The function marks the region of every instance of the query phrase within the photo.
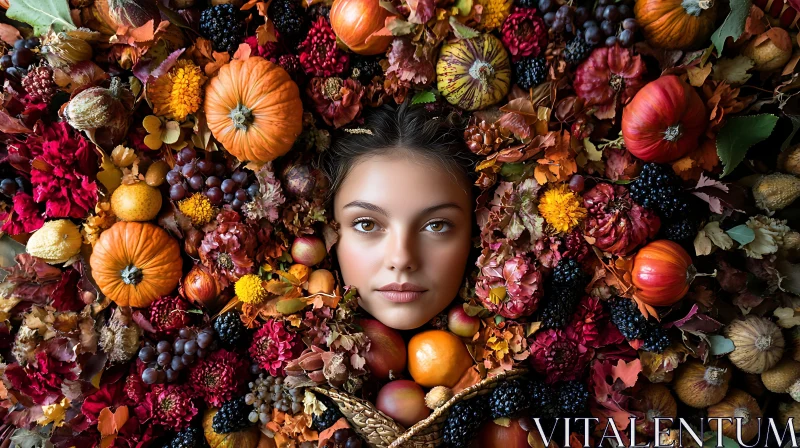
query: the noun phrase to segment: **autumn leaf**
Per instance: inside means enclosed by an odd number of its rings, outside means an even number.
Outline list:
[[[105,448],[111,445],[116,437],[119,431],[129,419],[129,411],[127,406],[119,406],[113,414],[109,407],[102,408],[98,418],[97,428],[101,435],[101,448]]]

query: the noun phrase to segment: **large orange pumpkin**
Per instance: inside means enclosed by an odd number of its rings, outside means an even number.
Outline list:
[[[93,278],[100,289],[109,299],[121,306],[147,307],[158,297],[171,293],[177,286],[182,274],[182,261],[178,243],[157,225],[139,222],[118,222],[101,234],[90,258],[90,263]]]
[[[384,53],[392,41],[393,36],[372,36],[373,33],[384,28],[386,18],[390,17],[391,13],[380,5],[379,0],[334,0],[330,13],[330,22],[336,36],[353,52],[364,55],[374,55]]]
[[[670,306],[682,298],[688,291],[691,283],[697,274],[689,254],[678,244],[669,240],[658,240],[650,243],[641,249],[635,256],[632,275],[632,281],[637,290],[637,297],[643,302],[652,306]]]
[[[234,60],[222,67],[206,88],[204,109],[208,126],[214,136],[226,150],[241,160],[259,163],[266,163],[288,152],[302,130],[302,106],[298,87],[283,68],[260,57],[254,56],[244,60]]]
[[[636,0],[634,8],[635,17],[648,42],[657,47],[676,50],[693,49],[704,45],[714,31],[717,12],[717,4],[720,0]]]

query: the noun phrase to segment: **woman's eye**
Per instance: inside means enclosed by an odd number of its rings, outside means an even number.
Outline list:
[[[442,221],[437,221],[435,222],[429,223],[427,227],[431,228],[431,230],[435,233],[442,233],[446,230],[445,229],[449,228],[449,223]]]
[[[372,232],[375,228],[375,222],[373,221],[367,220],[363,220],[361,221],[357,221],[354,225],[354,226],[358,231],[365,232]]]

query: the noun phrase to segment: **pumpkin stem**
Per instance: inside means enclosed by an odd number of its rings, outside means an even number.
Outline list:
[[[664,139],[670,142],[674,142],[678,140],[682,135],[682,127],[680,123],[675,125],[667,127],[664,133]]]
[[[230,111],[229,117],[232,121],[235,129],[241,131],[246,131],[249,126],[253,120],[252,110],[240,103],[234,108]]]
[[[755,339],[754,345],[757,349],[761,351],[765,351],[769,349],[772,345],[772,340],[771,336],[767,335],[762,335]]]
[[[493,82],[495,77],[495,71],[493,67],[490,63],[480,60],[476,60],[469,69],[469,75],[480,81],[481,88],[483,91],[487,91],[489,87]]]
[[[742,420],[742,424],[748,424],[750,420],[750,416],[751,416],[749,409],[745,408],[736,408],[734,411],[734,418],[741,418]]]
[[[695,17],[699,16],[706,10],[714,6],[714,0],[683,0],[681,4],[686,13]]]
[[[121,271],[121,277],[124,283],[128,285],[135,285],[141,282],[143,277],[143,273],[141,269],[133,265],[129,265]]]
[[[704,374],[704,380],[709,384],[714,386],[718,386],[722,385],[726,369],[711,366],[707,368]]]

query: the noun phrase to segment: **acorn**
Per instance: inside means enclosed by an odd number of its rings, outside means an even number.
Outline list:
[[[776,365],[782,357],[784,350],[785,342],[780,328],[772,321],[763,317],[749,315],[742,319],[737,319],[731,322],[724,330],[725,336],[733,342],[735,349],[727,355],[731,362],[740,369],[748,373],[762,373]]]
[[[675,392],[681,401],[694,408],[705,408],[721,401],[727,393],[732,375],[732,369],[729,363],[723,360],[718,360],[705,367],[702,362],[695,360],[690,360],[681,365],[678,369],[673,383]]]
[[[796,361],[790,357],[786,357],[775,366],[761,374],[762,381],[767,389],[776,393],[787,393],[792,385],[800,379],[800,362]]]

